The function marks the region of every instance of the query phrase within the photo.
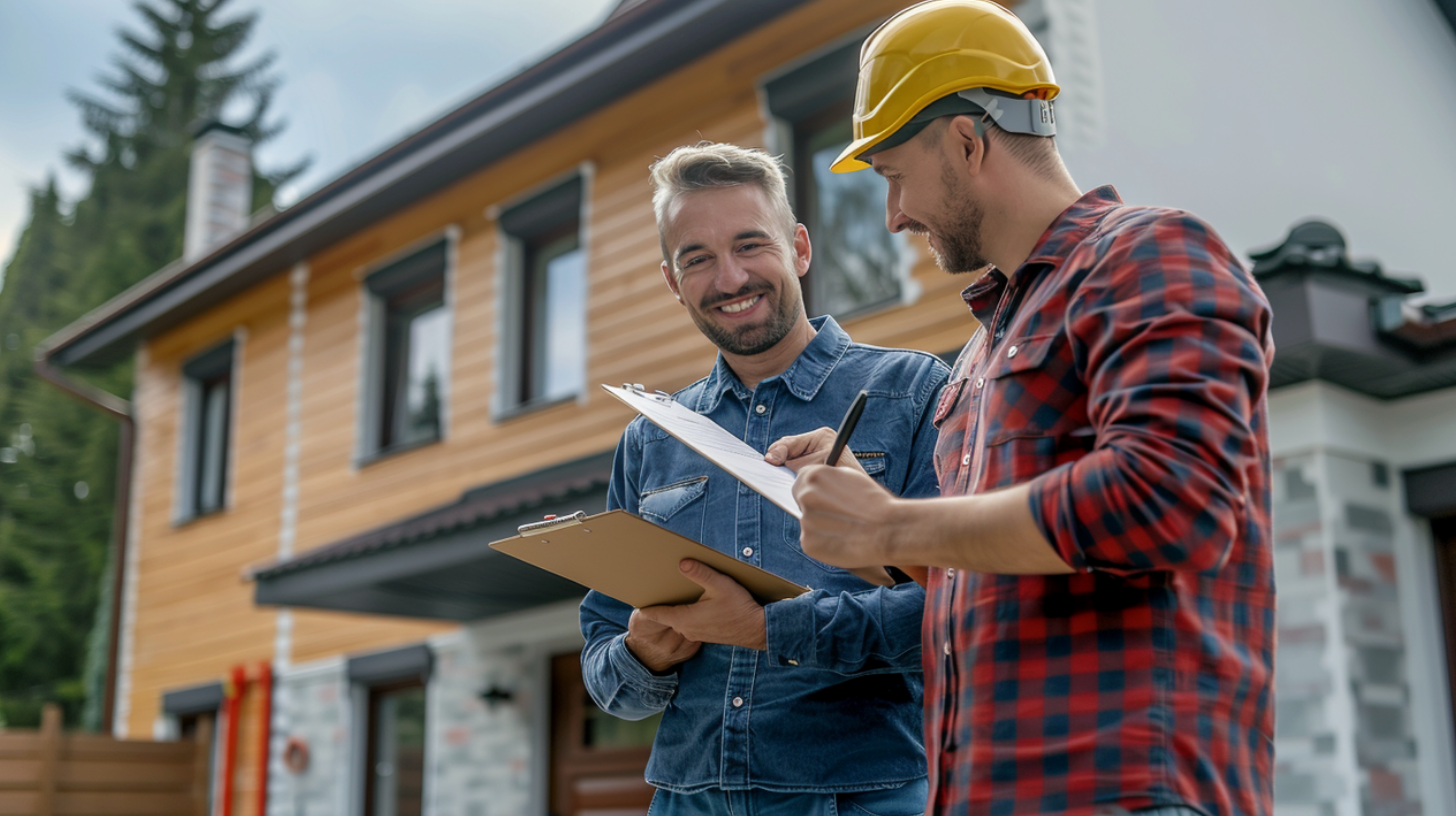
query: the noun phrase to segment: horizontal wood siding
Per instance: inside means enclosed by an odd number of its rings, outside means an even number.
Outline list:
[[[886,0],[817,0],[557,133],[521,150],[308,259],[295,552],[306,551],[454,500],[466,489],[611,448],[632,414],[595,385],[631,381],[671,391],[706,373],[715,353],[665,288],[646,172],[649,163],[678,145],[704,138],[762,146],[766,131],[755,88],[765,75],[902,7]],[[164,690],[222,679],[232,664],[272,659],[276,613],[252,606],[253,587],[239,578],[245,569],[277,558],[283,491],[290,286],[286,268],[271,280],[147,342],[138,371],[140,539],[129,724],[132,734],[150,734]],[[587,162],[591,167],[587,244],[589,271],[587,392],[580,400],[505,420],[493,417],[498,351],[498,228],[486,213]],[[452,227],[458,239],[450,275],[454,327],[447,435],[444,441],[360,465],[354,461],[360,409],[362,275],[397,254]],[[243,328],[229,509],[178,527],[171,520],[180,417],[180,366],[190,356],[230,336]],[[940,273],[920,239],[915,239],[915,302],[849,321],[845,328],[859,341],[947,353],[965,341],[974,325],[955,292],[969,281]],[[414,642],[451,627],[442,623],[296,610],[291,655],[294,663]],[[255,742],[245,734],[239,744],[240,770],[255,762]],[[252,775],[240,772],[238,787],[251,796]]]

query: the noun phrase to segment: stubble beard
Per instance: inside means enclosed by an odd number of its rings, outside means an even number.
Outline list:
[[[986,258],[981,238],[984,212],[947,165],[942,168],[944,199],[940,211],[944,213],[943,227],[935,230],[920,222],[913,221],[905,228],[914,234],[929,236],[933,234],[938,241],[928,244],[937,263],[947,273],[958,274],[981,271],[991,264]]]
[[[775,293],[773,287],[766,285],[750,286],[732,294],[703,301],[698,310],[689,310],[694,322],[702,333],[722,351],[739,356],[753,356],[769,351],[787,336],[799,318],[802,308],[802,299],[795,286],[785,287],[778,301],[778,306],[763,323],[734,330],[716,324],[707,317],[713,305],[757,293],[772,301]]]

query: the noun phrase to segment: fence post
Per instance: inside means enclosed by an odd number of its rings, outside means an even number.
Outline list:
[[[211,790],[211,771],[212,749],[214,738],[214,717],[210,715],[199,716],[194,740],[193,816],[209,816],[209,802]]]
[[[39,768],[38,781],[37,816],[52,816],[54,808],[55,791],[60,749],[62,722],[61,708],[56,703],[46,703],[43,708],[39,747]]]

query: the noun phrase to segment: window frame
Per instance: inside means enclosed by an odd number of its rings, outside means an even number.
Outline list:
[[[423,237],[356,272],[361,291],[361,353],[358,398],[358,417],[354,458],[356,468],[445,441],[449,437],[451,392],[454,375],[455,311],[454,278],[458,263],[459,227],[452,225]],[[390,302],[402,299],[407,305],[411,299],[433,302],[430,291],[438,287],[439,306],[422,307],[417,303],[400,310],[416,317],[438,307],[443,310],[445,342],[444,376],[439,385],[439,415],[435,435],[404,441],[387,438],[384,423],[393,421],[396,406],[385,403],[399,401],[399,390],[391,391],[390,363],[394,360]],[[438,283],[429,256],[439,252]],[[394,383],[397,389],[406,383]]]
[[[173,524],[180,525],[225,512],[232,507],[239,362],[241,358],[242,335],[240,331],[227,339],[189,357],[180,368],[182,396],[182,420],[179,424],[178,464],[175,482]],[[226,391],[223,399],[220,460],[216,466],[218,499],[215,505],[201,506],[203,486],[199,481],[206,477],[203,457],[207,455],[207,446],[203,437],[208,428],[206,413],[209,409],[208,392],[224,379]]]
[[[429,814],[433,782],[430,773],[435,715],[433,680],[436,650],[424,642],[413,645],[345,658],[344,675],[351,692],[354,728],[350,789],[355,813],[371,814],[375,803],[373,766],[376,761],[378,726],[375,716],[376,703],[382,694],[419,687],[423,690],[425,705],[422,761],[424,769],[421,788],[421,811]]]
[[[588,398],[587,376],[591,346],[585,332],[589,315],[591,269],[590,264],[591,235],[590,204],[594,166],[585,162],[501,204],[490,207],[485,216],[495,222],[499,249],[497,257],[497,336],[496,379],[492,403],[494,421],[505,421],[556,406],[582,403]],[[535,342],[537,314],[535,307],[533,250],[538,251],[568,238],[575,223],[576,247],[569,251],[582,253],[582,306],[583,336],[581,352],[580,386],[575,392],[551,396],[531,395],[533,377],[540,371],[533,356],[545,349]]]
[[[848,121],[853,109],[860,45],[880,20],[829,43],[761,77],[758,83],[761,112],[767,125],[766,142],[772,152],[780,153],[789,171],[788,197],[798,219],[808,227],[812,241],[822,238],[823,228],[818,222],[818,204],[813,187],[815,181],[807,146],[811,140],[838,118]],[[912,275],[917,251],[908,245],[901,250],[899,263],[893,273],[897,285],[895,294],[838,312],[834,316],[841,322],[913,303],[920,291]],[[817,253],[802,281],[806,313],[812,314],[828,313],[821,310],[823,254]]]

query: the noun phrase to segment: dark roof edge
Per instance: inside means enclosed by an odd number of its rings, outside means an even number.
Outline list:
[[[504,515],[522,510],[553,498],[567,497],[607,484],[615,451],[609,450],[543,468],[497,482],[468,489],[456,500],[303,552],[291,557],[253,567],[245,573],[245,578],[256,581],[266,581],[301,570],[360,557],[376,551],[403,546],[448,532],[456,532],[481,526]]]
[[[46,339],[36,353],[66,367],[120,351],[116,348],[154,330],[175,324],[178,309],[205,307],[276,273],[352,232],[457,181],[459,177],[603,107],[739,35],[791,10],[807,0],[648,0],[605,20],[600,26],[393,145],[286,210],[262,222],[192,264],[172,263]]]

